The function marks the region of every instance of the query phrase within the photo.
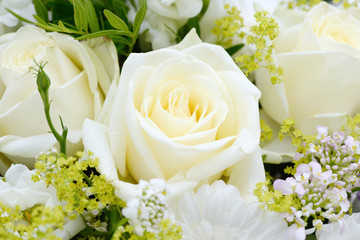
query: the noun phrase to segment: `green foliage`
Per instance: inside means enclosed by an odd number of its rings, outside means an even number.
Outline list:
[[[80,40],[99,37],[108,37],[113,40],[117,48],[119,55],[125,58],[132,52],[139,34],[139,30],[147,9],[147,4],[146,0],[140,0],[138,10],[133,24],[128,21],[127,14],[129,8],[125,0],[102,1],[98,0],[71,0],[67,1],[61,0],[34,0],[34,4],[36,11],[35,19],[38,23],[32,23],[48,31],[52,31],[69,34]],[[29,21],[10,11],[14,15],[23,21]],[[51,19],[49,19],[49,11],[51,14]]]

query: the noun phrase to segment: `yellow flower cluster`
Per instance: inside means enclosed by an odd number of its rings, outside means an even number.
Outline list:
[[[243,54],[236,57],[235,60],[246,75],[248,76],[250,73],[259,69],[259,67],[263,67],[269,70],[271,77],[271,82],[274,84],[281,82],[281,78],[283,74],[283,69],[280,67],[275,65],[274,60],[272,56],[274,52],[274,47],[273,40],[278,36],[279,32],[279,27],[277,23],[273,17],[271,17],[267,11],[257,11],[254,16],[255,18],[256,24],[251,27],[250,32],[246,37],[246,44],[254,47],[255,51],[252,55]]]
[[[62,207],[58,206],[54,208],[49,207],[45,207],[42,205],[36,205],[33,207],[24,211],[20,211],[19,207],[17,206],[13,209],[5,206],[4,204],[0,202],[0,225],[2,226],[0,229],[0,239],[7,239],[20,240],[24,239],[33,240],[39,239],[50,240],[60,240],[62,239],[52,234],[55,228],[62,228],[65,222],[65,216]]]
[[[243,18],[241,16],[240,11],[235,7],[231,7],[231,9],[229,3],[224,6],[226,10],[227,8],[227,13],[228,15],[222,18],[215,21],[216,26],[212,29],[212,33],[217,36],[217,40],[215,44],[223,46],[225,48],[231,47],[233,44],[233,38],[236,37],[240,37],[238,38],[243,39],[246,33],[241,32],[241,30],[244,26],[243,22]]]
[[[67,201],[66,210],[70,215],[70,217],[75,217],[75,213],[82,213],[86,210],[89,211],[98,209],[110,205],[116,205],[124,207],[125,203],[120,199],[115,196],[113,186],[105,180],[104,176],[97,173],[95,169],[98,163],[98,159],[94,157],[91,152],[78,152],[75,157],[65,157],[54,152],[50,152],[39,156],[35,165],[37,173],[33,178],[34,182],[43,179],[47,184],[52,185],[57,189],[57,194],[59,201]]]

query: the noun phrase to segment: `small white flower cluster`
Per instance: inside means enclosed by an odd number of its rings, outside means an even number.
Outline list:
[[[312,223],[316,229],[321,229],[324,219],[332,221],[339,221],[349,209],[351,205],[348,196],[355,184],[359,182],[359,155],[358,157],[360,142],[342,132],[335,132],[332,136],[328,136],[328,132],[326,127],[318,127],[318,131],[317,142],[310,144],[309,150],[304,154],[298,154],[297,158],[304,158],[312,161],[307,164],[301,164],[297,167],[294,177],[289,177],[285,180],[275,180],[273,189],[281,191],[285,195],[296,194],[300,201],[300,207],[292,207],[292,213],[287,213],[286,216],[287,221],[305,227],[307,220],[311,215],[314,219]]]
[[[141,195],[131,199],[127,202],[127,206],[122,211],[124,216],[130,219],[130,223],[135,229],[135,234],[142,236],[145,230],[149,232],[158,233],[159,231],[159,225],[161,221],[169,217],[170,215],[168,211],[168,204],[166,194],[167,193],[165,180],[160,179],[152,179],[148,182],[140,179],[139,186],[142,190]]]

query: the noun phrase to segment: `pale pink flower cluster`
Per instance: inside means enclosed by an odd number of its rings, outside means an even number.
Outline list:
[[[348,193],[351,193],[351,189],[359,182],[359,160],[360,142],[350,136],[346,136],[344,132],[336,132],[329,136],[326,127],[318,127],[318,132],[317,141],[311,144],[308,151],[304,154],[298,154],[297,158],[305,158],[311,161],[307,164],[300,164],[296,169],[295,175],[284,180],[279,179],[274,182],[274,189],[280,191],[285,195],[294,194],[300,201],[300,207],[291,207],[292,213],[286,213],[286,220],[290,223],[294,223],[303,228],[302,232],[305,236],[304,228],[307,226],[307,221],[310,216],[314,218],[312,224],[316,229],[320,229],[323,225],[323,219],[334,221],[341,219],[350,208],[350,202],[348,198]]]

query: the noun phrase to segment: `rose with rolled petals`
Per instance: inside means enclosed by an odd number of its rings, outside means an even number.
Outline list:
[[[264,170],[258,146],[259,142],[259,123],[258,100],[261,93],[244,75],[224,49],[219,46],[201,42],[193,29],[181,43],[172,47],[141,54],[131,54],[124,64],[117,93],[111,110],[109,127],[89,120],[85,122],[83,130],[83,139],[85,147],[95,153],[100,159],[100,172],[104,173],[111,180],[117,180],[116,167],[122,178],[130,173],[134,180],[160,178],[185,189],[187,185],[194,188],[199,182],[217,179],[224,173],[230,177],[230,182],[238,187],[244,196],[251,195],[256,182],[264,180]]]
[[[316,134],[316,126],[323,125],[334,131],[338,131],[345,122],[347,115],[353,115],[360,111],[360,98],[358,93],[360,70],[360,20],[359,9],[350,9],[344,10],[323,2],[311,9],[300,23],[285,27],[281,29],[279,37],[275,43],[275,60],[284,70],[283,83],[271,85],[269,73],[265,70],[261,70],[256,73],[256,84],[262,92],[261,104],[265,113],[278,124],[288,118],[293,118],[296,122],[296,126],[308,134]],[[300,19],[298,15],[282,14],[283,22],[296,22]]]
[[[94,39],[84,42],[80,42],[68,35],[56,33],[47,33],[39,28],[26,26],[13,33],[6,34],[0,37],[0,161],[0,169],[3,174],[12,161],[32,167],[36,156],[39,152],[48,150],[57,142],[51,133],[45,117],[42,100],[37,90],[36,77],[31,69],[36,66],[35,62],[40,63],[46,63],[44,70],[49,75],[51,82],[49,93],[49,100],[52,100],[50,112],[55,127],[61,130],[59,115],[69,130],[68,139],[68,153],[70,154],[79,148],[81,136],[81,128],[85,118],[96,119],[102,122],[106,116],[101,111],[105,96],[109,91],[111,82],[117,82],[119,75],[119,70],[116,49],[111,40],[105,39]]]

